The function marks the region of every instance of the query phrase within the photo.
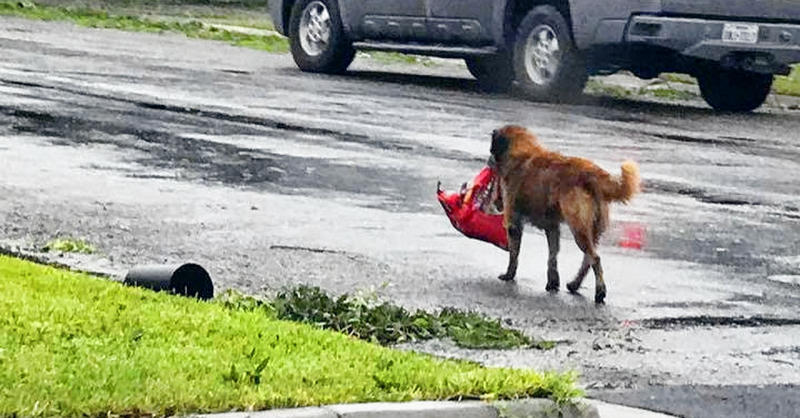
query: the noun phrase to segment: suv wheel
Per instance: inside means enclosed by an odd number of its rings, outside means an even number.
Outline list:
[[[290,48],[294,61],[301,70],[310,72],[339,73],[344,72],[353,60],[355,56],[355,51],[343,32],[338,6],[335,0],[297,0],[292,9],[289,30]]]
[[[773,75],[741,71],[717,69],[717,71],[704,71],[697,76],[702,96],[709,105],[717,111],[746,112],[752,111],[762,105],[770,92],[773,81]]]
[[[576,48],[565,20],[558,10],[551,6],[539,6],[532,9],[522,21],[517,30],[514,48],[514,66],[515,78],[523,92],[533,99],[562,101],[574,99],[583,91],[588,75],[583,58]]]
[[[514,79],[513,64],[508,54],[499,54],[490,56],[465,58],[466,65],[470,73],[477,79],[479,87],[484,91],[489,92],[501,93],[506,92],[510,89]]]

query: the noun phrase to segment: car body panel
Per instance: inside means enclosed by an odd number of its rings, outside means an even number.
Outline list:
[[[566,0],[573,37],[577,48],[581,50],[610,46],[642,45],[670,49],[687,57],[709,60],[721,60],[732,53],[749,53],[767,56],[776,72],[780,66],[800,61],[800,34],[796,31],[800,20],[800,1],[788,0],[603,0]],[[506,49],[515,34],[509,27],[514,17],[509,15],[514,8],[513,0],[337,0],[345,33],[350,40],[413,45],[416,53],[425,53],[427,44],[434,56],[441,47],[464,51],[465,57],[480,52],[480,48],[493,47],[497,50]],[[723,42],[719,33],[726,22],[758,22],[761,33],[758,43],[748,45]],[[288,25],[287,0],[271,0],[269,8],[278,32],[286,34]],[[664,24],[659,36],[645,36],[632,30],[637,24]]]

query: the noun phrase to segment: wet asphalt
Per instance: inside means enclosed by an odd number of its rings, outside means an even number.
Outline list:
[[[301,283],[318,285],[334,293],[373,289],[386,299],[413,308],[461,307],[497,317],[533,336],[560,341],[554,350],[479,351],[458,349],[444,340],[404,346],[438,355],[468,358],[490,365],[579,371],[581,384],[592,397],[693,417],[797,416],[800,379],[800,193],[800,113],[769,106],[749,115],[717,115],[698,101],[672,103],[587,96],[577,105],[536,104],[511,96],[482,94],[461,63],[441,63],[428,67],[381,63],[361,56],[343,77],[299,73],[288,55],[275,55],[177,36],[76,28],[72,25],[0,18],[0,238],[4,245],[34,249],[55,236],[84,237],[99,247],[101,255],[64,258],[73,265],[120,274],[137,263],[196,261],[210,269],[218,292],[230,288],[258,294]],[[594,306],[592,277],[587,278],[580,296],[545,293],[546,245],[543,234],[530,228],[525,233],[517,283],[501,283],[495,278],[505,267],[506,255],[490,245],[462,237],[448,222],[434,197],[437,181],[454,190],[484,166],[491,130],[505,123],[523,124],[537,133],[545,146],[588,158],[614,173],[627,157],[640,163],[646,189],[629,205],[612,207],[612,224],[601,245],[609,293],[606,306]],[[565,229],[559,263],[563,283],[577,270],[581,256]],[[642,249],[620,245],[628,230],[645,231]]]

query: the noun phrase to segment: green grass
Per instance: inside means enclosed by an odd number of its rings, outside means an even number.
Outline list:
[[[43,251],[48,252],[53,251],[67,253],[75,253],[92,254],[96,252],[96,248],[92,245],[83,239],[59,238],[60,239],[55,239],[47,243],[42,249]]]
[[[800,96],[800,66],[794,66],[790,75],[786,76],[777,76],[773,86],[773,90],[775,93],[794,96]]]
[[[800,96],[800,66],[796,65],[792,67],[792,72],[787,76],[776,76],[773,87],[773,92],[778,94],[794,96]],[[696,80],[690,76],[682,74],[664,74],[660,77],[668,81],[678,82],[688,84],[696,84]]]
[[[628,88],[616,85],[604,83],[601,80],[591,79],[587,83],[586,88],[586,92],[590,94],[608,96],[617,99],[630,99],[638,96],[643,97],[648,96],[662,99],[683,101],[692,99],[698,96],[693,92],[673,88],[668,85],[637,88]]]
[[[119,15],[147,17],[156,20],[167,18],[192,18],[201,20],[208,23],[219,23],[270,30],[274,28],[268,12],[268,2],[264,0],[253,0],[235,1],[215,0],[209,1],[197,0],[35,0],[36,5],[59,7],[73,9],[90,9],[104,11],[112,15]]]
[[[664,73],[659,76],[660,79],[670,82],[675,82],[685,84],[696,84],[696,80],[691,76],[686,74],[676,73]]]
[[[365,53],[374,60],[387,64],[421,65],[427,67],[435,66],[435,62],[429,57],[405,54],[393,52],[375,51],[369,51]]]
[[[69,4],[89,5],[93,7],[107,6],[112,7],[137,7],[141,6],[152,7],[192,6],[198,6],[224,8],[238,8],[265,9],[268,5],[268,0],[42,0],[39,2],[52,5]]]
[[[266,30],[275,30],[274,25],[272,21],[248,16],[237,16],[217,16],[204,18],[202,19],[204,23],[220,24]]]
[[[620,86],[603,83],[604,82],[594,79],[590,79],[586,85],[585,91],[589,94],[609,96],[616,99],[621,99],[633,97],[637,92],[634,90]]]
[[[490,369],[469,362],[444,360],[410,352],[396,351],[303,324],[277,320],[259,307],[245,309],[126,287],[108,281],[0,256],[0,371],[0,416],[57,416],[133,414],[166,415],[184,413],[302,406],[346,402],[395,401],[473,397],[492,399],[525,396],[549,397],[562,402],[579,395],[573,374],[538,373],[530,370]]]
[[[234,45],[271,52],[283,53],[288,51],[288,42],[285,38],[278,35],[272,35],[266,36],[233,32],[211,27],[199,21],[179,22],[158,21],[136,16],[114,15],[102,10],[79,8],[73,8],[39,5],[26,1],[6,1],[0,1],[0,14],[43,20],[58,20],[69,21],[85,27],[102,28],[108,28],[141,32],[179,32],[191,38],[205,39],[223,41]]]
[[[690,91],[675,89],[668,87],[659,87],[655,88],[649,88],[640,93],[641,94],[649,95],[658,98],[666,99],[671,100],[689,100],[698,97],[697,94]]]

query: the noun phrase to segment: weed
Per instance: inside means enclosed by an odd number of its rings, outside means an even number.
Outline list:
[[[642,90],[642,94],[649,95],[659,98],[673,100],[689,100],[697,97],[697,94],[690,91],[680,90],[675,89],[668,87],[660,87],[656,88],[650,88]]]
[[[260,302],[271,305],[271,309],[278,318],[311,324],[321,328],[334,330],[358,338],[385,345],[449,337],[460,347],[480,349],[505,349],[525,346],[546,349],[552,348],[554,343],[545,341],[535,342],[519,331],[503,327],[499,320],[493,320],[475,312],[465,312],[452,308],[447,308],[434,315],[419,309],[411,313],[402,307],[379,301],[375,294],[365,297],[361,293],[354,296],[346,294],[334,299],[318,287],[299,286],[280,292],[273,300]],[[257,302],[238,295],[239,303],[246,308]]]
[[[86,241],[82,239],[62,238],[52,240],[42,247],[42,251],[47,252],[56,251],[54,252],[71,253],[92,254],[96,252],[96,248]]]
[[[215,302],[220,304],[229,309],[250,312],[258,311],[263,312],[273,317],[275,312],[271,303],[266,300],[251,296],[247,296],[234,290],[229,289],[216,297]]]
[[[376,306],[366,303],[362,303],[346,294],[334,299],[317,287],[300,286],[293,289],[280,292],[273,301],[274,307],[278,318],[302,322],[344,333],[362,339],[386,345],[435,337],[436,323],[430,322],[424,312],[411,314],[401,307],[385,303]]]
[[[506,349],[524,346],[535,346],[530,338],[518,331],[503,327],[498,319],[492,320],[473,312],[463,312],[452,308],[448,308],[441,311],[437,317],[446,335],[455,341],[457,345],[468,348],[489,349]]]

